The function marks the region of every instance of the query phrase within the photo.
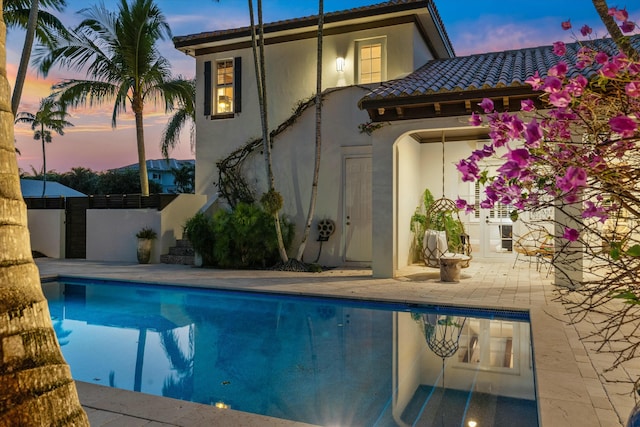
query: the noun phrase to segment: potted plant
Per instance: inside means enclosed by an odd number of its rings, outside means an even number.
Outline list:
[[[149,263],[151,257],[151,253],[152,245],[153,240],[157,238],[157,234],[152,228],[148,227],[143,227],[136,235],[138,240],[137,251],[137,259],[140,264],[145,264]]]

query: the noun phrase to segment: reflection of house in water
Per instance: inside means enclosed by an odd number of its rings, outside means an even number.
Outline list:
[[[394,386],[395,390],[393,416],[398,425],[429,425],[446,417],[446,425],[466,425],[470,421],[474,421],[479,425],[512,425],[512,420],[517,418],[520,426],[538,426],[533,376],[529,324],[514,321],[471,318],[458,322],[461,328],[457,352],[443,362],[439,356],[430,350],[426,350],[424,325],[416,322],[410,313],[397,313],[395,319],[394,355],[395,359]]]
[[[45,282],[44,287],[52,316],[66,336],[63,351],[76,380],[91,382],[320,425],[379,426],[432,425],[434,420],[446,420],[445,425],[461,425],[461,421],[475,420],[480,425],[512,425],[508,420],[517,412],[522,425],[538,425],[533,383],[528,324],[507,321],[469,318],[457,322],[446,315],[447,324],[455,326],[456,349],[447,357],[444,375],[442,359],[428,348],[425,333],[426,324],[417,323],[410,313],[381,310],[364,303],[330,303],[322,300],[205,290],[163,289],[142,286],[106,284],[84,286]],[[429,332],[430,339],[438,339],[437,326]],[[423,318],[436,319],[442,314],[425,313]]]

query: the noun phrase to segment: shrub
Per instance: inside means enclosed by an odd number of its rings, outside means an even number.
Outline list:
[[[218,211],[213,218],[213,228],[215,237],[214,252],[214,257],[218,266],[225,268],[266,268],[280,261],[273,217],[256,205],[239,203],[233,211]],[[293,239],[294,226],[283,218],[281,225],[285,248],[289,247]]]
[[[202,257],[203,265],[208,266],[215,265],[215,260],[213,254],[215,239],[213,227],[213,219],[201,212],[199,212],[191,218],[187,220],[184,226],[184,232],[194,248]]]

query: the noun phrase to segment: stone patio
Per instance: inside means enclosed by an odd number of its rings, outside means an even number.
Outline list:
[[[632,361],[610,372],[606,372],[613,362],[615,356],[596,352],[595,344],[579,340],[593,329],[587,321],[573,326],[567,323],[563,307],[556,301],[552,276],[546,277],[546,270],[539,271],[527,262],[519,262],[513,269],[513,259],[499,260],[473,260],[469,268],[463,269],[460,283],[442,283],[437,269],[415,266],[408,268],[396,279],[374,279],[369,269],[339,268],[317,273],[304,273],[202,269],[183,265],[103,263],[80,260],[41,259],[36,259],[42,278],[59,275],[104,278],[216,288],[344,297],[359,299],[529,310],[532,328],[540,422],[545,427],[581,426],[622,426],[635,403],[631,383],[640,373],[640,361]],[[80,398],[93,426],[299,426],[303,424],[230,410],[78,382]]]

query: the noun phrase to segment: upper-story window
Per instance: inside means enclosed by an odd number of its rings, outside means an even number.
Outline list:
[[[356,50],[358,57],[357,67],[358,83],[364,84],[369,83],[376,83],[386,80],[386,38],[380,37],[381,38],[367,39],[356,42]]]
[[[214,118],[226,118],[233,117],[235,113],[241,113],[241,57],[234,58],[215,61],[204,61],[204,115]]]
[[[216,85],[215,108],[216,114],[224,114],[233,112],[234,90],[234,82],[233,59],[218,61],[216,65]]]

